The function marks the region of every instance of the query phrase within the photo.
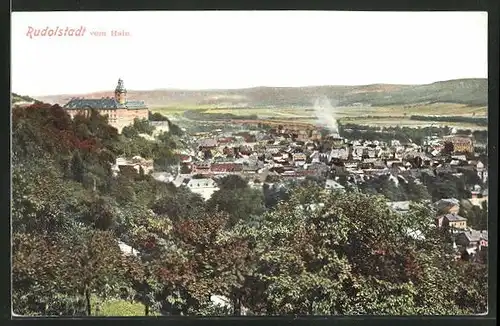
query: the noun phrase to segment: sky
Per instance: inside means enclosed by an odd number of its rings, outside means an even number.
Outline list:
[[[18,94],[36,96],[62,94],[81,94],[114,89],[118,78],[122,78],[127,89],[140,90],[163,89],[220,89],[265,86],[279,87],[325,85],[365,85],[379,83],[406,84],[423,84],[459,78],[487,78],[487,12],[343,12],[321,11],[247,11],[145,12],[62,12],[12,13],[11,64],[12,91]],[[36,31],[47,28],[63,32],[67,28],[86,28],[82,36],[35,36]],[[126,36],[112,36],[111,31],[125,32]],[[106,36],[95,36],[91,32],[105,32]]]

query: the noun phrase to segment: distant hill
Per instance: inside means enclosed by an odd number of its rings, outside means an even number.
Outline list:
[[[17,104],[32,103],[39,102],[41,102],[37,100],[28,96],[22,96],[15,93],[12,93],[12,104],[16,105]]]
[[[144,100],[150,107],[168,106],[210,105],[247,107],[262,107],[309,106],[319,97],[328,97],[333,104],[341,106],[358,105],[386,106],[391,105],[409,105],[417,103],[457,103],[475,106],[486,106],[488,97],[488,84],[487,79],[460,79],[439,82],[423,85],[401,85],[379,84],[360,86],[321,86],[299,87],[262,87],[228,90],[175,90],[169,89],[141,91],[129,90],[129,97],[135,100]],[[71,97],[81,97],[98,98],[108,96],[113,96],[113,91],[104,91],[87,94],[60,95],[37,97],[37,99],[45,102],[63,104],[67,102]]]

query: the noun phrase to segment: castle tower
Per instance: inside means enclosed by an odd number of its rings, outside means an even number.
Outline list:
[[[119,79],[115,91],[115,100],[119,103],[123,105],[126,103],[126,99],[127,91],[124,86],[123,81],[122,79]]]

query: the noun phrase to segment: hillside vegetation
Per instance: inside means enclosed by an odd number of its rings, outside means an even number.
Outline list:
[[[260,87],[230,90],[171,90],[129,91],[129,97],[138,100],[143,100],[150,106],[185,106],[202,105],[225,106],[258,107],[275,106],[273,107],[311,106],[318,97],[326,96],[334,105],[345,106],[357,104],[377,106],[396,105],[409,105],[417,103],[457,103],[478,106],[487,106],[488,92],[488,84],[487,79],[460,79],[438,82],[425,85],[392,85],[382,84],[359,86],[321,86],[299,87]],[[58,95],[39,97],[41,101],[63,104],[74,96],[82,96],[94,98],[99,98],[105,96],[112,96],[113,91],[104,91],[88,94]]]
[[[120,134],[96,111],[72,118],[60,106],[43,105],[13,108],[12,113],[12,289],[13,312],[26,316],[181,315],[186,316],[241,315],[243,311],[260,316],[307,315],[468,315],[487,312],[488,272],[486,264],[454,259],[455,254],[448,231],[432,227],[434,214],[424,202],[424,197],[469,199],[465,181],[453,175],[429,175],[420,184],[409,182],[399,188],[388,177],[378,182],[370,182],[361,192],[347,189],[345,193],[329,193],[318,181],[306,180],[289,186],[287,192],[255,189],[239,176],[230,175],[219,181],[219,188],[207,202],[188,188],[157,181],[143,170],[122,171],[115,176],[111,167],[118,157],[140,156],[152,159],[160,171],[177,165],[178,157],[173,155],[183,142],[170,132],[159,135],[157,141],[148,141],[138,135],[154,133],[148,122],[138,120]],[[414,202],[404,217],[388,208],[387,200],[400,200],[403,194],[411,194]],[[228,298],[230,306],[225,312],[212,304],[210,298],[216,295]],[[139,256],[130,255],[121,249],[118,240],[136,249]],[[412,236],[418,230],[422,237]],[[484,214],[478,222],[487,220]]]
[[[28,96],[24,96],[14,93],[11,94],[12,104],[15,104],[21,102],[38,102],[36,103],[40,102],[36,100],[35,99]]]

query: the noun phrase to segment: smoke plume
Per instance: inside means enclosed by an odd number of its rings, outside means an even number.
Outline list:
[[[320,125],[329,129],[333,133],[338,134],[338,124],[336,118],[336,111],[334,106],[331,102],[327,97],[322,97],[315,100],[314,107],[314,111]]]

